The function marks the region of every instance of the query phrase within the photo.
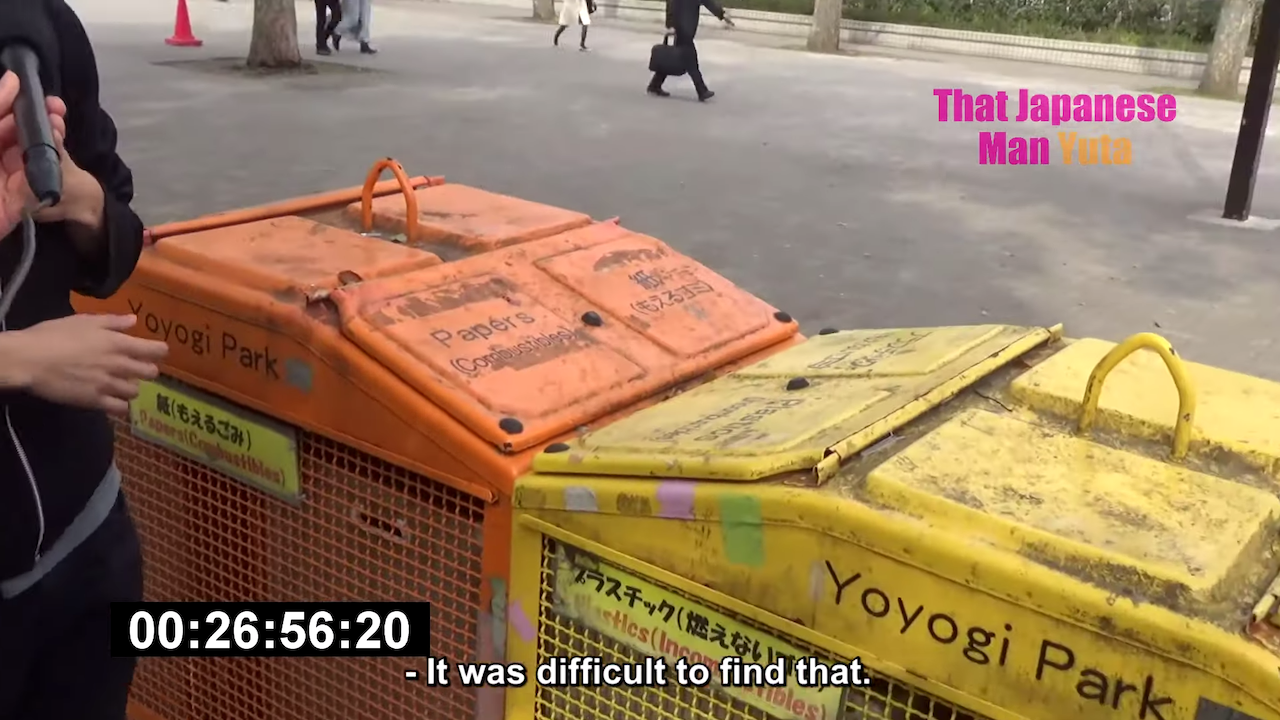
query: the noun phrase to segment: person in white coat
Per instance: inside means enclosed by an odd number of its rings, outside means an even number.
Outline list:
[[[580,46],[579,51],[587,51],[586,41],[591,20],[590,16],[595,10],[594,0],[564,0],[559,16],[557,29],[553,37],[553,45],[558,46],[560,37],[570,25],[577,21],[581,26]]]
[[[334,51],[339,50],[341,39],[345,37],[356,39],[359,43],[361,53],[373,55],[377,52],[370,43],[370,28],[372,0],[342,0],[341,9],[342,20],[334,30],[332,36]]]

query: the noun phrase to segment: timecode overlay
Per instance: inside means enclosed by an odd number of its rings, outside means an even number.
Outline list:
[[[240,656],[273,657],[305,656],[364,657],[429,656],[431,608],[428,602],[395,603],[358,601],[301,603],[257,602],[229,603],[203,602],[153,602],[111,603],[111,649],[114,657],[170,656],[175,657],[231,657]]]

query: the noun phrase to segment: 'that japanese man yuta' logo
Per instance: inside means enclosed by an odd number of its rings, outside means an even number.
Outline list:
[[[1064,124],[1173,122],[1177,113],[1175,96],[1167,94],[1157,96],[1150,94],[1052,94],[1032,93],[1025,88],[1018,91],[1018,112],[1011,122],[1045,124],[1056,126]],[[1074,130],[1058,132],[1056,138],[1063,165],[1128,165],[1132,163],[1134,150],[1132,141],[1127,136]],[[1051,141],[1049,137],[1016,135],[1001,131],[980,131],[978,139],[979,163],[986,165],[1051,165]],[[937,101],[939,122],[1009,123],[1007,92],[969,94],[958,88],[940,88],[933,91]]]

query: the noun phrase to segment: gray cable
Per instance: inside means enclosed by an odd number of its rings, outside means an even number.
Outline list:
[[[5,320],[18,291],[24,282],[33,264],[36,248],[36,226],[33,216],[29,213],[24,215],[22,220],[23,234],[23,249],[19,264],[13,275],[5,285],[0,298],[0,323]]]

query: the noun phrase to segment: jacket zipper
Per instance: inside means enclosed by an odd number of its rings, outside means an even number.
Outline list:
[[[4,411],[5,422],[10,438],[25,472],[35,505],[38,525],[38,536],[34,554],[33,563],[38,563],[41,557],[46,528],[42,502],[35,476],[24,448],[19,439],[11,419],[9,404],[4,404]],[[0,318],[0,332],[8,332],[7,323],[4,318]],[[0,297],[3,293],[3,285],[0,281]]]

